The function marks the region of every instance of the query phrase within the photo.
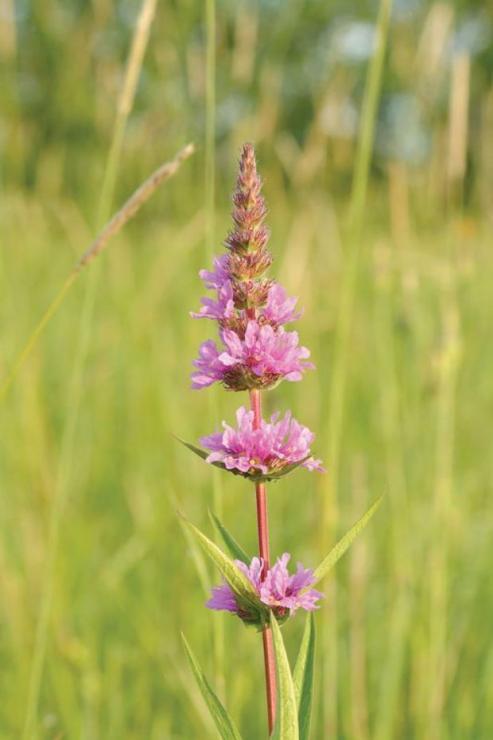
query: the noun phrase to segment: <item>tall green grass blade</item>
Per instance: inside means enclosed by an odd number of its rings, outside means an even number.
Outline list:
[[[206,240],[208,253],[211,258],[214,252],[215,222],[215,146],[216,124],[216,13],[215,0],[205,0],[206,42],[206,110],[205,133],[205,181],[204,185],[206,212]]]
[[[315,584],[323,579],[328,572],[332,569],[337,562],[345,553],[359,533],[364,529],[381,504],[383,497],[380,497],[370,508],[361,519],[357,521],[355,525],[351,528],[329,553],[319,566],[314,570]]]
[[[313,613],[308,613],[303,636],[293,675],[294,687],[298,711],[299,733],[300,740],[308,740],[309,736],[310,721],[313,691],[313,680],[315,645],[315,630]]]
[[[209,511],[209,515],[214,526],[222,538],[231,556],[236,559],[240,560],[246,564],[250,564],[251,559],[245,552],[232,535],[211,510]]]
[[[200,691],[207,705],[222,740],[241,740],[241,736],[235,724],[225,708],[213,690],[200,666],[187,641],[182,633],[182,638],[190,665]]]
[[[378,105],[380,99],[383,76],[383,71],[388,39],[389,26],[392,7],[392,0],[381,0],[376,25],[376,31],[375,52],[368,70],[362,107],[358,141],[358,146],[353,177],[350,208],[350,217],[353,226],[358,230],[362,218],[366,200],[372,152],[374,144]]]
[[[226,556],[214,542],[213,542],[181,514],[181,519],[195,537],[206,554],[216,566],[235,593],[238,597],[258,611],[265,612],[265,608],[260,600],[252,584],[231,559]]]
[[[205,68],[205,108],[204,173],[205,179],[203,188],[205,199],[205,250],[208,262],[212,262],[217,243],[215,236],[215,202],[216,168],[215,164],[216,150],[216,18],[216,5],[215,0],[205,0],[205,33],[206,45]],[[223,617],[216,618],[213,622],[214,659],[215,669],[215,683],[223,690],[225,686],[224,635]],[[220,517],[223,517],[223,480],[217,469],[212,471],[213,507]],[[209,413],[212,418],[217,419],[219,414],[218,388],[213,387],[209,395]]]
[[[361,229],[367,196],[370,168],[378,109],[381,93],[390,19],[392,0],[380,0],[376,28],[375,48],[367,73],[358,134],[358,145],[351,191],[346,246],[345,262],[339,295],[331,382],[327,395],[329,399],[327,416],[328,422],[327,437],[328,441],[327,456],[331,466],[331,472],[321,514],[321,552],[329,546],[337,526],[341,447],[346,410],[346,389],[351,342],[351,333],[357,296],[357,285],[361,259]],[[325,726],[331,726],[334,736],[338,735],[338,684],[337,667],[338,662],[337,627],[338,616],[336,586],[334,582],[331,614],[322,616],[321,634],[322,650],[328,656],[324,662],[322,694],[326,697],[323,710]]]
[[[276,663],[278,686],[278,694],[276,722],[272,736],[272,740],[299,740],[298,717],[297,703],[295,689],[287,655],[282,637],[280,628],[274,616],[271,617],[271,626],[276,657]]]

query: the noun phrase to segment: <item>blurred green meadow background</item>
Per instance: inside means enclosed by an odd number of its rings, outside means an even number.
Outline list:
[[[316,617],[318,644],[313,739],[491,740],[493,736],[492,422],[493,396],[491,327],[493,312],[493,7],[472,1],[327,2],[321,0],[247,1],[3,0],[0,11],[1,289],[0,380],[6,378],[36,325],[99,228],[148,174],[190,140],[198,149],[73,285],[4,396],[0,411],[0,738],[175,739],[217,737],[188,667],[179,635],[182,630],[246,739],[266,737],[261,639],[238,621],[204,610],[207,587],[219,581],[184,534],[175,515],[177,507],[212,536],[207,510],[212,507],[252,555],[256,549],[255,508],[250,484],[209,468],[174,441],[172,433],[191,441],[229,419],[247,396],[190,389],[188,377],[199,343],[211,335],[212,325],[188,318],[204,291],[196,273],[211,262],[229,228],[230,197],[241,143],[255,142],[272,231],[273,271],[305,309],[298,329],[318,368],[299,384],[283,384],[265,397],[266,411],[289,408],[318,434],[313,448],[328,467],[325,476],[300,471],[269,488],[272,548],[314,567],[333,542],[384,492],[384,506],[323,587],[327,597]],[[282,629],[293,661],[304,623],[300,616]]]

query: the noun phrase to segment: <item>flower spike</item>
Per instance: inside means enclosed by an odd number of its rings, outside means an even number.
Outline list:
[[[272,263],[272,257],[267,248],[269,233],[263,222],[268,210],[261,192],[262,182],[257,172],[254,151],[251,144],[245,144],[242,151],[236,189],[233,195],[233,228],[225,242],[228,252],[214,259],[213,271],[201,270],[200,275],[207,289],[215,292],[215,297],[201,298],[202,307],[190,315],[197,319],[206,318],[218,322],[220,346],[211,340],[204,342],[194,363],[196,369],[192,374],[192,388],[201,389],[219,381],[226,389],[236,391],[274,388],[281,380],[300,381],[304,371],[314,367],[312,363],[306,361],[310,351],[299,345],[298,333],[286,331],[284,326],[297,320],[302,313],[296,310],[297,298],[288,296],[282,286],[264,275]]]
[[[301,344],[297,332],[285,328],[300,317],[296,297],[288,296],[284,288],[267,274],[273,260],[268,247],[269,231],[264,222],[267,212],[253,146],[247,143],[242,148],[236,185],[233,195],[232,228],[224,242],[227,252],[215,258],[212,270],[202,270],[199,275],[212,295],[202,298],[200,309],[190,314],[195,319],[209,319],[217,323],[218,340],[208,339],[201,344],[191,377],[192,389],[202,389],[219,382],[225,389],[236,392],[248,391],[251,411],[242,406],[238,410],[236,428],[223,423],[223,430],[201,438],[205,450],[185,442],[188,448],[208,463],[250,480],[255,486],[259,555],[250,562],[235,561],[238,568],[255,589],[256,599],[246,600],[237,593],[229,580],[214,589],[208,608],[234,612],[246,623],[256,625],[263,633],[263,641],[269,737],[273,731],[276,712],[276,656],[278,661],[281,708],[279,728],[283,725],[282,717],[285,691],[290,681],[284,674],[289,668],[277,623],[285,620],[298,609],[314,610],[321,595],[309,587],[314,583],[313,573],[299,565],[296,573],[290,576],[287,567],[290,556],[286,552],[271,568],[270,561],[266,482],[279,479],[299,467],[323,472],[322,462],[311,455],[312,432],[297,422],[288,411],[282,418],[275,413],[269,421],[262,418],[261,391],[274,388],[283,380],[294,382],[301,380],[306,370],[313,369],[309,350]],[[239,552],[234,540],[226,535],[227,546]],[[293,688],[291,692],[293,718],[297,712]]]

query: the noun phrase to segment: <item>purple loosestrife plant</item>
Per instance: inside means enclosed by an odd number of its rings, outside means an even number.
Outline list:
[[[263,641],[269,735],[285,740],[307,740],[312,690],[314,627],[312,615],[323,595],[313,588],[333,566],[376,510],[379,500],[340,541],[315,570],[305,569],[299,562],[295,573],[288,572],[289,553],[285,553],[271,566],[270,561],[266,482],[279,479],[301,466],[310,471],[324,472],[321,461],[312,456],[313,433],[293,418],[288,410],[283,416],[276,412],[268,421],[262,418],[261,391],[274,388],[283,380],[300,381],[306,370],[313,369],[308,349],[300,344],[298,333],[285,327],[300,318],[296,298],[288,296],[283,287],[266,274],[273,261],[267,247],[269,232],[264,222],[268,210],[261,192],[262,183],[257,171],[253,146],[245,143],[241,154],[237,184],[233,196],[233,227],[225,242],[227,252],[215,258],[212,271],[202,270],[199,276],[214,296],[202,298],[200,309],[190,315],[197,319],[205,318],[217,322],[219,339],[202,342],[192,375],[192,388],[201,389],[218,382],[231,391],[248,391],[251,410],[241,406],[236,413],[236,428],[223,421],[223,430],[201,437],[202,449],[185,442],[187,447],[211,464],[250,480],[255,487],[259,556],[249,557],[220,521],[213,514],[213,520],[229,552],[229,556],[189,522],[184,521],[223,576],[223,584],[213,588],[207,608],[227,611],[261,631]],[[297,680],[295,689],[279,626],[300,609],[310,613],[295,672]],[[240,738],[238,730],[205,678],[187,643],[185,643],[195,676],[223,738]]]

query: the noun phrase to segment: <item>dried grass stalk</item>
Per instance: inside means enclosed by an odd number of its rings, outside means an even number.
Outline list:
[[[19,372],[30,355],[45,328],[62,303],[66,295],[82,269],[99,255],[109,242],[137,212],[162,183],[174,175],[178,170],[183,161],[190,157],[195,150],[193,144],[187,144],[176,156],[173,160],[160,166],[131,196],[122,207],[109,221],[90,246],[84,253],[69,274],[65,282],[39,321],[14,362],[10,371],[0,384],[0,401],[6,396]]]
[[[74,271],[78,272],[85,266],[99,255],[107,245],[108,241],[131,219],[162,183],[174,175],[184,161],[194,153],[194,144],[187,144],[176,156],[172,161],[162,165],[149,176],[145,181],[131,196],[105,226],[76,264]]]

